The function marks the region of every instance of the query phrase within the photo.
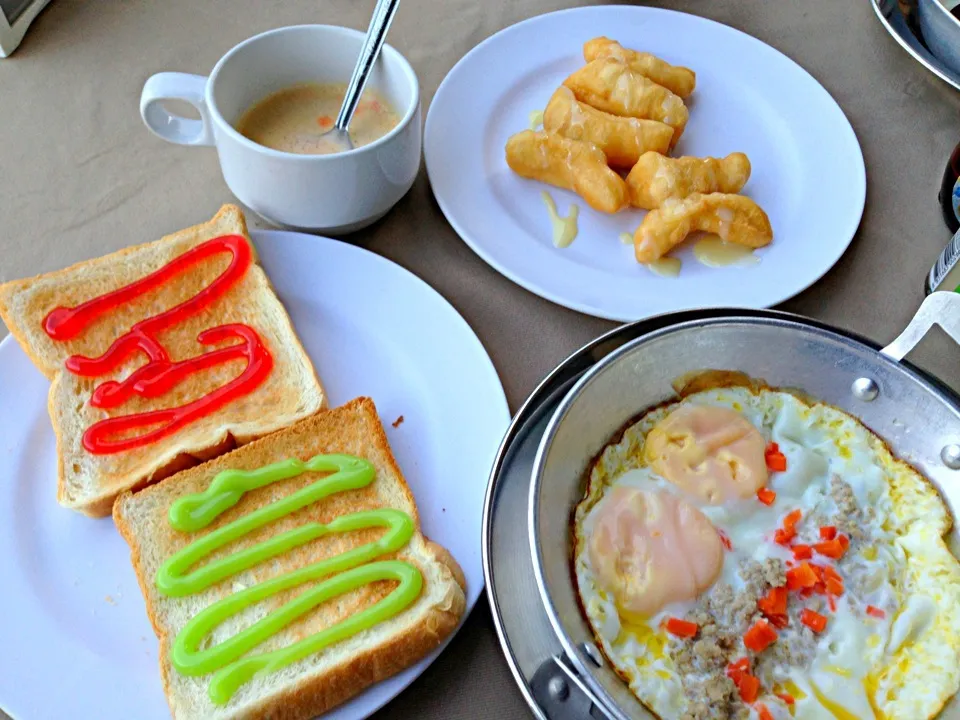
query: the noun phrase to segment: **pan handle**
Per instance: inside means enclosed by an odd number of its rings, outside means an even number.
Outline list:
[[[935,323],[941,326],[954,341],[960,344],[960,293],[948,291],[937,291],[927,296],[910,322],[895,340],[879,352],[896,361],[902,360],[922,339]]]
[[[549,720],[607,720],[609,716],[571,665],[563,654],[550,657],[540,665],[530,682],[530,686],[534,700]]]

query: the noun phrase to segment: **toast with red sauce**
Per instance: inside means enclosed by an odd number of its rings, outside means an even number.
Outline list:
[[[325,406],[325,393],[284,309],[257,260],[240,208],[226,204],[211,221],[62,270],[0,285],[0,316],[34,364],[51,380],[48,407],[58,441],[58,502],[93,517],[108,515],[115,499],[123,491],[135,490],[316,413]]]
[[[172,715],[177,720],[252,720],[262,718],[305,720],[317,716],[420,660],[454,631],[465,610],[465,578],[449,551],[422,536],[415,500],[395,460],[372,400],[360,397],[135,493],[123,493],[112,509],[115,523],[128,544],[151,622],[160,642],[160,672]],[[390,615],[322,646],[308,645],[396,593],[405,582],[413,589]],[[382,526],[344,525],[372,512],[385,512],[407,528],[394,544],[358,559],[357,553],[389,536]],[[310,594],[322,592],[325,584],[345,581],[352,572],[370,572],[392,564],[400,565],[405,574],[399,580],[376,577],[319,601]],[[248,629],[270,624],[296,603],[303,603],[294,616],[245,646],[238,646]],[[339,468],[360,470],[349,487],[331,491],[322,484],[336,478]],[[250,554],[272,542],[298,534],[292,544],[253,560]],[[202,614],[219,613],[212,623],[191,637],[191,623],[205,624]],[[252,481],[246,492],[218,484],[245,479]],[[340,465],[303,470],[319,456]],[[271,468],[288,468],[279,478],[268,482],[263,473]],[[322,562],[339,562],[354,558],[338,568],[322,567]],[[217,678],[233,677],[217,694]],[[167,572],[180,558],[186,558],[177,573]],[[218,562],[237,564],[216,574]],[[191,519],[187,529],[170,518]],[[277,653],[298,653],[278,660]],[[304,493],[319,493],[306,501]]]

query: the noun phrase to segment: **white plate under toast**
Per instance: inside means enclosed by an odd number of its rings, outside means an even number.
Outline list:
[[[576,8],[531,18],[495,34],[466,54],[443,80],[431,103],[425,127],[424,151],[430,182],[440,207],[453,228],[482,259],[519,285],[558,304],[604,318],[626,321],[675,310],[714,306],[768,307],[781,302],[816,282],[841,257],[855,234],[864,208],[866,183],[863,156],[851,125],[829,93],[801,67],[770,46],[733,28],[696,16],[651,7],[601,6]],[[695,261],[689,246],[675,254],[684,262],[679,278],[659,278],[634,260],[632,246],[621,243],[619,234],[634,232],[645,213],[630,209],[610,216],[592,210],[575,194],[516,176],[505,163],[504,146],[510,135],[530,127],[530,112],[542,109],[564,78],[583,64],[582,43],[603,34],[626,46],[651,52],[672,63],[689,67],[697,73],[696,90],[687,101],[690,121],[673,155],[722,156],[735,151],[745,152],[752,162],[752,175],[743,191],[765,208],[774,229],[774,243],[757,253],[762,262],[750,267],[707,268]],[[573,202],[580,206],[578,238],[565,250],[553,247],[548,212],[539,194],[545,189],[552,195],[562,216]]]
[[[417,500],[424,533],[450,550],[466,573],[468,613],[483,587],[480,544],[483,501],[489,467],[510,418],[504,394],[490,359],[469,326],[440,295],[406,270],[374,254],[342,242],[291,232],[252,232],[259,257],[296,327],[334,406],[361,394],[374,398],[396,457]],[[129,559],[129,550],[109,518],[92,520],[56,504],[55,440],[46,409],[48,383],[9,336],[0,345],[0,706],[17,720],[88,717],[104,720],[157,720],[170,718],[158,672],[157,645]],[[376,686],[325,716],[342,720],[366,717],[398,694],[436,658],[438,650],[411,668]]]

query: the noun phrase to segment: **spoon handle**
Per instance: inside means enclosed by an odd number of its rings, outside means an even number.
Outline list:
[[[355,110],[358,104],[371,71],[383,45],[388,30],[396,12],[400,0],[378,0],[363,44],[355,67],[347,88],[344,100],[334,126],[346,132]]]

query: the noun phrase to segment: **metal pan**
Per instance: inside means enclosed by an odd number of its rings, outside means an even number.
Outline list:
[[[929,295],[907,328],[893,343],[882,349],[868,341],[802,318],[776,313],[721,310],[661,318],[661,326],[622,344],[585,372],[568,391],[547,424],[535,458],[529,492],[529,536],[532,568],[540,594],[541,607],[562,650],[546,683],[532,683],[531,693],[539,705],[554,702],[553,718],[583,716],[584,708],[598,718],[652,718],[597,652],[589,626],[582,617],[570,569],[569,517],[583,493],[583,477],[590,461],[618,430],[640,412],[674,397],[672,382],[679,376],[706,369],[737,370],[777,387],[797,388],[860,419],[937,486],[956,516],[960,501],[960,397],[901,360],[934,324],[939,324],[960,343],[960,294],[940,292]],[[953,718],[960,715],[960,706],[953,700],[940,717]],[[956,527],[950,540],[955,553],[960,545]],[[576,715],[564,714],[577,703],[580,710]]]

